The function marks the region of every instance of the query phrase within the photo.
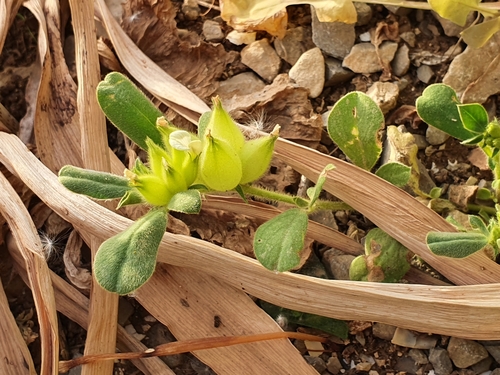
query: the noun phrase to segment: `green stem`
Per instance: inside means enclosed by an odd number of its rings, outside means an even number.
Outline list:
[[[288,194],[272,191],[254,186],[249,185],[241,186],[243,192],[249,195],[269,200],[276,201],[293,205],[297,207],[297,198],[299,197],[292,196]],[[346,210],[353,210],[350,206],[343,202],[337,202],[322,200],[317,200],[310,212],[321,210],[329,210],[333,211]]]
[[[498,213],[497,212],[495,208],[493,207],[486,206],[474,204],[467,204],[467,209],[470,211],[478,212],[481,210],[482,210],[488,214],[494,216]]]

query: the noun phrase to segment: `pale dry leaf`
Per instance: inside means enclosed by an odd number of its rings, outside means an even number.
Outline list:
[[[99,38],[97,42],[100,63],[105,67],[111,71],[122,71],[122,68],[116,56],[102,38]]]
[[[92,276],[88,270],[81,267],[81,248],[83,244],[82,239],[74,229],[69,236],[67,244],[64,252],[63,259],[65,267],[65,272],[70,282],[78,288],[84,290],[89,290],[92,283]]]
[[[176,27],[175,17],[177,12],[170,1],[155,2],[146,0],[131,0],[125,4],[122,25],[124,30],[135,43],[146,55],[171,76],[184,85],[199,97],[207,99],[214,93],[218,86],[217,80],[221,77],[226,65],[231,62],[232,58],[230,54],[226,53],[223,46],[206,43],[193,33],[187,33],[181,37]]]
[[[2,0],[0,3],[0,51],[4,50],[3,49],[4,43],[9,30],[9,28],[15,17],[22,3],[22,0]]]
[[[220,0],[222,18],[231,26],[236,29],[241,31],[246,30],[277,30],[273,35],[283,37],[283,31],[278,25],[280,14],[286,11],[286,7],[290,5],[301,4],[309,4],[313,6],[320,22],[334,22],[355,23],[357,18],[356,10],[351,0],[311,0],[307,1],[281,0],[264,1],[256,0],[247,1],[227,0]],[[259,25],[264,25],[271,20],[271,24],[276,23],[272,27],[264,29]]]

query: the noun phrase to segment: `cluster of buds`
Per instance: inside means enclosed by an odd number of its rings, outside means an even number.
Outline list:
[[[188,189],[193,185],[204,185],[208,190],[221,191],[227,191],[235,189],[239,185],[244,185],[256,180],[264,174],[268,168],[271,160],[275,142],[279,134],[279,125],[274,129],[272,133],[266,136],[246,141],[238,126],[227,112],[223,108],[220,100],[217,96],[213,101],[213,110],[201,117],[205,119],[198,136],[184,130],[180,130],[171,125],[163,118],[158,118],[157,127],[162,137],[162,145],[158,145],[150,139],[146,139],[148,159],[147,166],[138,159],[133,169],[125,171],[125,176],[145,201],[154,206],[166,206],[175,194]]]

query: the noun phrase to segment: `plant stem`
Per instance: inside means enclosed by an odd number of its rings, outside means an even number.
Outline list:
[[[488,214],[494,216],[498,213],[497,212],[495,208],[493,207],[486,206],[474,204],[467,204],[467,209],[471,211],[478,212],[481,210],[482,210]]]
[[[288,194],[272,191],[254,186],[249,185],[241,186],[244,193],[250,195],[262,198],[269,200],[276,201],[293,205],[297,207],[297,198],[302,199],[298,197],[292,196]],[[353,210],[350,206],[343,202],[337,202],[322,200],[317,200],[310,212],[321,210],[329,210],[333,211],[346,210]]]

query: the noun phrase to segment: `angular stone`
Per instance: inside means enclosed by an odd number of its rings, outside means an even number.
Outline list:
[[[325,87],[335,86],[337,84],[348,81],[350,79],[354,76],[354,72],[344,69],[342,66],[342,62],[336,59],[328,56],[325,60],[326,72],[326,78]]]
[[[323,255],[322,261],[325,266],[325,269],[337,280],[350,280],[349,275],[349,270],[351,262],[356,258],[352,255],[341,252],[335,249],[328,249]]]
[[[241,52],[241,62],[254,71],[266,81],[272,81],[278,74],[280,68],[281,60],[266,38],[254,42],[245,47]]]
[[[287,30],[284,38],[282,39],[276,38],[274,42],[274,47],[278,55],[284,60],[292,65],[294,65],[302,54],[308,50],[314,47],[314,43],[312,41],[311,30],[303,27],[298,27]]]
[[[487,350],[492,357],[499,363],[500,363],[500,345],[485,345],[486,350]]]
[[[250,44],[256,40],[256,32],[240,32],[236,30],[231,30],[226,37],[226,39],[235,45]]]
[[[384,340],[392,340],[393,337],[397,327],[389,325],[382,323],[377,323],[377,322],[373,324],[372,331],[373,335]]]
[[[355,24],[348,24],[340,22],[320,22],[317,17],[316,12],[312,10],[312,38],[315,45],[328,55],[341,59],[343,59],[349,52],[353,46],[355,41]]]
[[[417,70],[417,76],[419,80],[427,84],[428,84],[434,75],[434,73],[431,67],[427,65],[421,65]]]
[[[367,4],[359,2],[354,2],[354,5],[356,9],[357,15],[356,27],[357,26],[362,26],[367,25],[370,21],[372,17],[373,13],[372,8]]]
[[[290,78],[293,79],[299,86],[309,89],[309,98],[317,98],[322,92],[325,80],[325,64],[323,54],[319,48],[314,48],[302,54],[294,66],[290,69],[289,74]]]
[[[343,368],[342,365],[339,360],[336,353],[333,353],[331,357],[328,359],[327,364],[327,370],[334,375],[338,375]]]
[[[434,369],[435,375],[449,375],[453,370],[453,366],[446,350],[442,348],[435,348],[430,350],[429,357],[429,362],[433,365]]]
[[[393,74],[399,77],[403,76],[407,73],[410,66],[409,49],[407,45],[403,44],[397,51],[391,64]]]
[[[408,353],[410,357],[416,364],[421,365],[429,363],[429,361],[426,354],[422,351],[424,350],[416,349],[410,349],[410,351]]]
[[[429,144],[434,145],[440,145],[446,142],[450,136],[450,135],[430,125],[429,125],[426,131],[426,139]]]
[[[395,107],[399,96],[399,88],[397,84],[389,82],[382,82],[378,81],[371,86],[366,93],[370,98],[374,100],[376,104],[380,107],[381,111],[385,114],[391,110]]]
[[[449,342],[447,349],[450,357],[453,362],[457,367],[462,368],[466,368],[475,364],[488,357],[488,353],[485,347],[475,341],[452,337]]]
[[[500,33],[495,33],[483,47],[479,48],[475,48],[467,47],[464,52],[454,58],[446,74],[443,79],[443,83],[453,87],[460,97],[463,93],[462,102],[476,102],[483,103],[490,95],[494,95],[500,91],[500,87],[497,82],[500,74]],[[465,90],[469,91],[466,96]]]
[[[354,46],[343,61],[343,67],[349,68],[351,70],[356,73],[367,73],[365,74],[374,73],[383,70],[383,68],[379,61],[376,50],[374,45],[370,43],[359,43]],[[397,43],[387,41],[382,43],[379,49],[380,57],[385,64],[389,64],[393,59],[398,47]]]
[[[266,86],[264,82],[253,73],[251,72],[245,72],[234,76],[224,81],[221,81],[219,87],[216,92],[223,100],[226,98],[230,98],[234,96],[241,96],[246,95],[262,90]]]
[[[224,34],[221,27],[219,23],[212,20],[206,20],[203,24],[203,34],[207,42],[219,42],[224,38]]]

